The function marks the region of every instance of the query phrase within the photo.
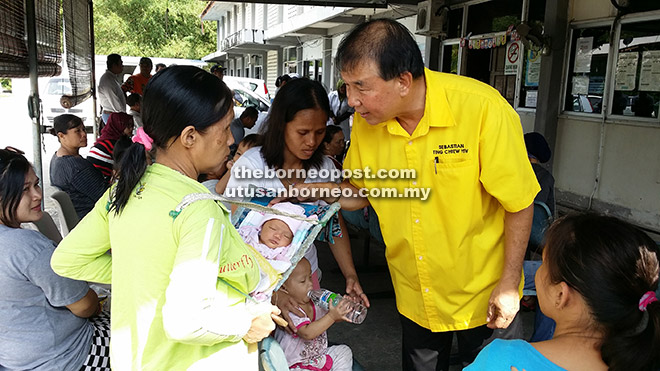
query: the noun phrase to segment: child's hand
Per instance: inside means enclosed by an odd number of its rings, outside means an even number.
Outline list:
[[[351,300],[345,297],[342,297],[342,300],[335,306],[330,305],[329,309],[328,314],[335,322],[339,322],[343,320],[349,322],[350,322],[346,316],[351,310],[353,304]]]
[[[226,166],[227,170],[229,170],[233,167],[234,163],[234,160],[232,159],[227,161]]]

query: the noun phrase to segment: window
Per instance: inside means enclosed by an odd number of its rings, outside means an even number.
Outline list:
[[[449,11],[448,15],[447,38],[458,38],[462,36],[463,8],[453,9]]]
[[[520,23],[523,0],[508,0],[506,1],[492,1],[469,6],[468,11],[467,31],[476,35],[492,32],[506,31],[510,25],[515,25]]]
[[[444,45],[443,49],[442,72],[457,74],[458,72],[458,66],[459,46],[457,43],[452,45]]]
[[[611,115],[620,115],[658,119],[658,107],[660,100],[660,21],[652,21],[622,24],[620,34],[617,58],[615,65],[611,111]]]
[[[602,104],[607,68],[607,62],[609,50],[609,42],[610,26],[575,29],[572,33],[570,55],[568,69],[568,77],[564,107],[564,111],[582,112],[592,114],[601,114]]]

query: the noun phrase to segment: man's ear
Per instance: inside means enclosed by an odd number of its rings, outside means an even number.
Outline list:
[[[399,93],[402,97],[408,95],[412,86],[413,81],[413,77],[411,73],[407,71],[402,73],[397,77],[399,85]]]
[[[185,127],[181,133],[178,139],[184,147],[189,149],[192,148],[195,143],[198,139],[199,133],[192,125],[188,125],[190,126]]]

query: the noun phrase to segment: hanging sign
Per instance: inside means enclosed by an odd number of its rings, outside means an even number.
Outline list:
[[[540,73],[541,59],[540,53],[538,51],[529,50],[527,53],[525,75],[525,86],[538,86]]]
[[[505,75],[513,75],[517,74],[522,57],[521,58],[522,53],[521,42],[517,41],[512,41],[507,44],[506,49],[506,54],[505,67],[504,71]]]
[[[651,51],[644,51],[642,54],[642,60],[640,74],[640,82],[639,91],[660,91],[660,50],[653,50]]]
[[[635,90],[636,86],[637,69],[638,61],[638,52],[629,52],[625,53],[619,53],[616,69],[615,82],[615,90],[624,91],[630,91]]]
[[[574,73],[590,73],[591,69],[591,63],[593,47],[593,37],[582,37],[577,39],[576,44],[576,48],[574,66]]]

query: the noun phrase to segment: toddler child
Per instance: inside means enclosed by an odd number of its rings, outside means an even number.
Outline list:
[[[305,317],[299,317],[294,312],[289,313],[291,320],[298,330],[296,334],[290,334],[278,327],[275,336],[285,354],[290,370],[320,370],[327,371],[332,370],[339,371],[343,370],[350,371],[353,363],[352,350],[346,345],[336,345],[328,347],[326,330],[337,321],[348,320],[344,317],[350,310],[349,302],[344,299],[336,306],[330,305],[330,309],[326,311],[313,303],[306,294],[312,289],[311,265],[307,259],[302,258],[280,289],[286,292],[291,298],[297,302],[299,309],[305,313]]]
[[[259,144],[260,138],[260,134],[249,134],[242,139],[239,144],[237,148],[236,152],[230,160],[226,164],[226,171],[219,179],[215,184],[210,183],[208,184],[215,187],[212,189],[208,186],[211,191],[214,189],[217,194],[222,195],[224,192],[231,175],[231,170],[234,164],[245,152]]]

